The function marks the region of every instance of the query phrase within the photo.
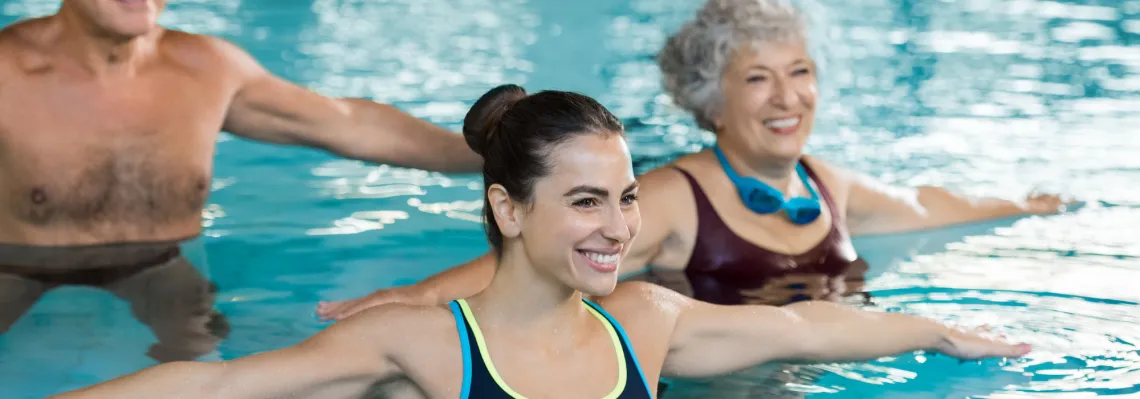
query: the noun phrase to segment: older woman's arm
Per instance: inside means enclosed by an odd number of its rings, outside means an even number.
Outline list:
[[[827,166],[847,184],[848,192],[846,212],[848,228],[852,235],[895,233],[942,227],[950,225],[1032,214],[1050,214],[1059,212],[1067,202],[1056,195],[1047,194],[1031,195],[1021,201],[992,197],[972,197],[943,188],[930,186],[906,187],[888,185],[864,174],[847,170],[841,170],[834,166]]]

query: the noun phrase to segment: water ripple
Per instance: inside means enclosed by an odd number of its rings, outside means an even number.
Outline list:
[[[798,397],[807,394],[841,394],[846,397],[898,397],[921,398],[968,397],[1011,397],[1004,394],[1060,394],[1078,392],[1118,395],[1140,392],[1140,318],[1135,310],[1138,303],[1044,293],[985,290],[900,289],[875,292],[875,308],[882,311],[900,312],[928,317],[965,328],[991,326],[994,332],[1015,341],[1034,344],[1034,351],[1020,359],[994,359],[963,364],[943,356],[919,352],[866,363],[804,366],[763,366],[725,378],[674,382],[681,397],[735,396]]]
[[[1039,350],[1026,359],[963,364],[919,353],[871,363],[757,370],[717,381],[670,390],[669,397],[802,396],[907,398],[1129,395],[1140,389],[1136,280],[1140,282],[1140,185],[1140,14],[1140,1],[1095,2],[1023,0],[1001,1],[801,0],[813,20],[821,73],[816,129],[807,146],[811,154],[893,183],[942,185],[965,193],[1019,198],[1031,190],[1073,194],[1091,205],[1064,214],[894,237],[859,237],[859,251],[875,271],[869,284],[880,306],[968,324],[991,323],[1012,337],[1038,344]],[[178,29],[223,36],[247,49],[271,71],[328,95],[373,98],[455,130],[472,101],[492,86],[506,82],[525,84],[529,89],[574,89],[599,98],[626,123],[636,168],[640,173],[712,144],[713,134],[702,131],[661,92],[654,56],[661,44],[700,4],[694,0],[577,1],[533,0],[364,1],[187,0],[171,3],[162,23]],[[229,358],[294,344],[323,327],[310,318],[315,301],[361,295],[379,287],[406,284],[485,252],[487,245],[478,223],[481,183],[477,176],[444,175],[336,159],[319,151],[258,144],[223,134],[219,140],[210,203],[203,212],[210,262],[205,268],[222,289],[222,307],[235,329],[216,355]],[[147,364],[140,351],[150,334],[110,294],[57,290],[0,341],[0,384],[37,398],[53,387],[71,387],[125,374]],[[59,0],[0,0],[5,21],[51,13]],[[89,328],[107,328],[93,339]]]

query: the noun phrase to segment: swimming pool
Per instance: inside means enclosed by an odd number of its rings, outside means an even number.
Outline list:
[[[1034,187],[1082,194],[1091,204],[1070,214],[959,227],[921,234],[860,238],[856,244],[873,267],[876,306],[972,324],[993,324],[1010,337],[1035,344],[1038,351],[1018,361],[959,364],[946,358],[908,355],[866,364],[817,366],[774,372],[761,368],[718,380],[680,383],[666,397],[805,396],[823,398],[927,398],[1126,395],[1140,393],[1140,245],[1135,238],[1140,228],[1140,97],[1140,46],[1140,2],[1108,1],[1096,6],[1044,1],[823,0],[833,24],[822,29],[831,50],[823,83],[827,95],[809,151],[899,184],[941,184],[972,193],[1019,195]],[[244,46],[274,72],[329,94],[389,101],[420,116],[456,129],[471,101],[494,84],[511,81],[536,89],[576,90],[599,98],[628,123],[638,170],[648,169],[710,142],[683,115],[665,106],[652,56],[666,36],[697,7],[699,0],[435,0],[347,1],[174,0],[162,22],[180,29],[223,36]],[[409,283],[487,250],[478,222],[478,176],[448,176],[333,159],[319,152],[259,144],[223,137],[219,142],[213,192],[204,218],[208,233],[188,247],[189,255],[220,287],[218,306],[227,316],[233,331],[207,359],[231,358],[294,344],[327,326],[311,315],[317,301],[361,295],[379,287]],[[143,354],[155,337],[131,316],[128,306],[105,292],[66,287],[50,293],[0,340],[0,398],[35,398],[108,379],[154,364]],[[59,0],[1,1],[2,23],[54,11]]]

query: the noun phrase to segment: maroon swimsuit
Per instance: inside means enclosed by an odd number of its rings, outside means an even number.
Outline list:
[[[821,198],[826,204],[832,216],[831,229],[821,242],[811,249],[796,255],[783,254],[759,247],[733,233],[715,211],[703,190],[689,173],[679,168],[675,168],[683,174],[692,188],[698,215],[698,227],[694,249],[685,271],[693,290],[692,296],[696,299],[712,303],[729,305],[744,303],[739,290],[761,288],[771,279],[791,274],[823,274],[834,277],[845,275],[858,258],[842,220],[840,214],[827,189],[809,166],[801,161],[808,176],[816,185]]]

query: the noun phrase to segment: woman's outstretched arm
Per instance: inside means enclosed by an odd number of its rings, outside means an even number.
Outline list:
[[[222,362],[174,362],[160,365],[89,387],[58,395],[53,399],[112,398],[123,399],[148,398],[258,399],[272,397],[357,397],[365,393],[375,382],[398,375],[402,372],[392,358],[391,349],[407,345],[406,339],[393,339],[400,329],[392,327],[405,321],[408,311],[397,305],[379,307],[329,327],[316,335],[294,346]]]
[[[745,305],[729,306],[715,305],[693,300],[659,287],[644,287],[656,298],[668,298],[676,312],[669,352],[662,373],[667,376],[684,377],[700,377],[720,375],[772,361],[809,362],[815,363],[828,362],[863,361],[920,350],[934,351],[962,359],[978,359],[996,357],[1019,357],[1029,353],[1030,347],[1024,344],[1011,344],[947,326],[931,319],[904,314],[864,311],[850,306],[818,301],[797,303],[781,307]]]

